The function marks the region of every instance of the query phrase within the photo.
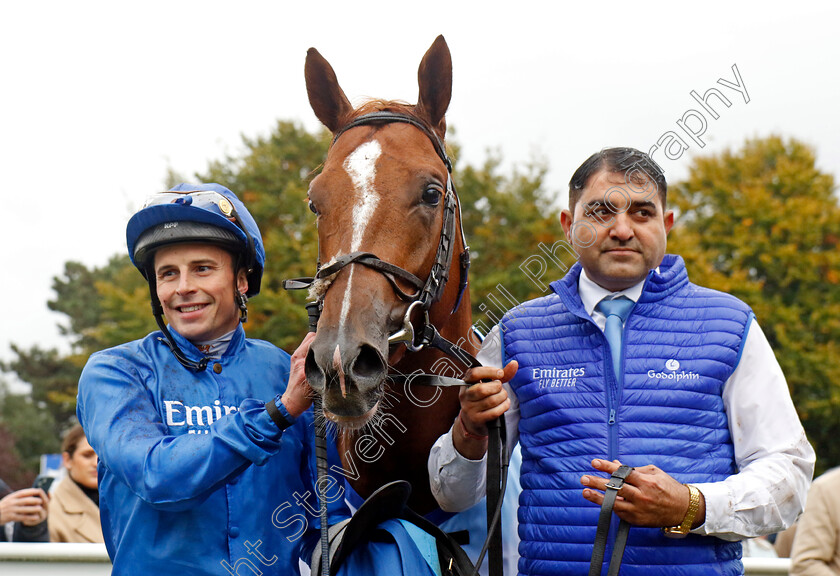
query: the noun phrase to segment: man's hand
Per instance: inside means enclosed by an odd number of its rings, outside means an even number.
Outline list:
[[[305,359],[312,341],[315,337],[315,332],[309,332],[291,357],[291,364],[289,378],[286,389],[281,397],[281,401],[290,415],[296,418],[309,408],[312,403],[313,392],[306,381],[305,370]]]
[[[26,488],[12,493],[0,500],[0,525],[10,522],[20,522],[27,526],[33,526],[42,522],[47,518],[49,498],[42,489]]]
[[[627,478],[623,486],[618,492],[614,507],[615,513],[622,519],[633,525],[652,527],[667,527],[680,525],[689,508],[689,492],[688,488],[660,469],[652,465],[634,469]],[[607,474],[607,478],[596,476],[582,476],[581,483],[587,487],[583,491],[584,498],[600,506],[604,498],[603,492],[611,474],[622,465],[617,461],[611,462],[595,458],[591,463],[595,469]],[[705,522],[705,501],[701,493],[700,506],[694,521],[692,528],[699,526]]]
[[[496,418],[501,417],[510,406],[510,400],[502,385],[513,378],[518,368],[518,362],[512,361],[503,369],[488,367],[479,367],[469,370],[463,380],[471,385],[462,387],[459,396],[461,407],[459,418],[453,426],[453,443],[457,451],[466,458],[476,460],[482,458],[486,450],[487,423]]]

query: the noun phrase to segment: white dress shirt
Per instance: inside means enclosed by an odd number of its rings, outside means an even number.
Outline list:
[[[815,454],[807,439],[793,405],[784,375],[766,338],[756,321],[752,320],[739,364],[724,385],[723,399],[734,449],[737,473],[720,482],[695,484],[704,496],[706,504],[706,522],[692,531],[698,534],[712,535],[729,540],[737,540],[780,531],[792,525],[803,509],[808,488],[813,475]],[[467,460],[454,448],[451,429],[433,445],[428,464],[431,488],[441,508],[448,511],[461,511],[473,505],[485,494],[486,466],[484,460]],[[582,272],[579,281],[579,293],[585,309],[600,328],[604,329],[606,317],[594,308],[603,297],[624,295],[635,302],[640,297],[644,282],[620,292],[612,293],[597,285]],[[497,325],[486,338],[477,358],[483,365],[502,367],[499,329]],[[512,405],[505,415],[509,453],[518,441],[519,405],[513,390],[505,384]]]

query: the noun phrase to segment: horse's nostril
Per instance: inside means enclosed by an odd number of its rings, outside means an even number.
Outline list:
[[[315,358],[315,354],[311,347],[307,354],[305,361],[304,368],[308,384],[317,392],[322,392],[324,388],[325,377]]]
[[[352,373],[355,378],[369,378],[380,379],[385,370],[385,365],[380,355],[376,349],[364,343],[361,347],[352,367]]]

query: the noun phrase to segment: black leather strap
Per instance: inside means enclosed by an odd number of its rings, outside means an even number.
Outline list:
[[[424,328],[422,336],[422,344],[438,349],[448,356],[456,359],[468,368],[481,367],[481,363],[471,354],[461,347],[442,336],[433,324],[427,324]]]
[[[605,489],[604,500],[601,507],[590,565],[589,576],[598,576],[601,572],[613,510],[617,494],[634,468],[623,464],[612,475]],[[608,571],[608,576],[617,576],[619,571],[629,531],[629,523],[621,519],[618,528]]]
[[[421,130],[431,141],[438,155],[443,161],[446,166],[448,171],[452,173],[452,163],[445,151],[444,144],[438,135],[428,126],[417,118],[404,113],[388,111],[378,111],[359,116],[351,121],[337,132],[335,134],[332,141],[333,143],[346,131],[357,126],[374,124],[379,123],[383,124],[397,122],[410,124]]]
[[[421,341],[414,344],[435,348],[443,352],[449,357],[453,357],[465,366],[469,368],[481,366],[480,362],[471,354],[459,346],[442,336],[432,324],[426,324],[421,335]],[[419,371],[408,374],[389,374],[388,379],[394,383],[407,383],[411,385],[416,385],[438,387],[451,387],[468,385],[462,379],[443,376],[435,374],[425,374]]]
[[[274,398],[265,404],[265,407],[272,420],[280,430],[284,430],[292,425],[282,414],[277,407]]]
[[[350,264],[355,263],[360,264],[378,271],[388,280],[400,298],[407,301],[415,299],[419,296],[424,284],[418,277],[403,269],[382,260],[372,253],[362,252],[354,252],[340,256],[328,265],[320,269],[316,275],[316,279],[326,279]],[[395,276],[410,284],[417,290],[413,293],[407,293],[397,284]]]
[[[486,466],[486,480],[487,484],[486,505],[486,520],[488,528],[488,570],[490,575],[503,575],[503,539],[502,526],[498,516],[502,503],[504,487],[502,476],[505,471],[502,468],[505,434],[500,431],[499,426],[504,421],[502,416],[488,423],[488,442]]]
[[[608,576],[618,576],[623,557],[630,526],[628,522],[621,520],[618,527],[614,546],[608,571]]]
[[[302,277],[300,278],[288,279],[282,281],[283,288],[286,290],[294,290],[307,289],[311,286],[315,279],[316,278],[310,277]]]
[[[412,284],[418,289],[423,286],[423,281],[416,276],[398,267],[383,261],[373,254],[366,252],[353,252],[339,257],[333,262],[319,270],[316,277],[322,279],[332,275],[351,263],[358,263],[401,278]]]

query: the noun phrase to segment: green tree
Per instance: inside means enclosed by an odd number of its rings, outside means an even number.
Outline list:
[[[297,123],[280,121],[268,137],[243,138],[245,151],[244,155],[211,162],[206,172],[196,175],[203,182],[217,182],[235,191],[247,206],[260,227],[266,250],[266,267],[260,294],[249,307],[248,336],[268,340],[290,352],[295,349],[307,327],[307,316],[304,308],[305,292],[288,292],[282,288],[282,280],[296,277],[313,276],[317,260],[317,231],[314,225],[314,215],[309,211],[307,200],[308,183],[316,174],[325,156],[330,140],[329,132],[309,133]]]
[[[840,428],[836,415],[840,406],[840,287],[840,214],[833,177],[816,169],[813,150],[797,140],[774,136],[763,139],[748,140],[742,149],[695,159],[687,180],[673,187],[670,202],[678,209],[678,219],[669,241],[669,251],[683,255],[694,282],[734,294],[751,305],[786,375],[795,404],[818,457],[818,470],[840,464],[840,449],[836,441]]]
[[[49,309],[65,314],[69,322],[60,328],[61,333],[67,336],[74,350],[85,356],[95,351],[110,347],[146,334],[156,327],[150,311],[148,285],[132,264],[126,254],[113,256],[105,266],[89,269],[79,262],[66,262],[63,276],[54,278],[53,283],[56,298],[48,303]]]
[[[545,187],[544,179],[548,167],[541,162],[532,162],[522,167],[514,167],[509,175],[500,172],[501,157],[497,154],[490,154],[481,167],[469,166],[457,167],[455,176],[461,201],[464,228],[471,251],[470,291],[473,309],[473,320],[484,330],[496,323],[504,311],[515,303],[543,295],[543,290],[521,266],[530,258],[535,257],[547,263],[544,282],[559,278],[575,260],[560,249],[562,267],[554,263],[537,248],[541,244],[549,248],[564,237],[553,195]]]
[[[56,298],[47,304],[50,309],[64,314],[68,322],[59,329],[70,341],[72,353],[65,355],[54,349],[45,350],[36,345],[26,350],[12,344],[13,360],[2,364],[3,370],[14,372],[22,380],[31,385],[31,393],[25,397],[42,407],[52,416],[50,432],[56,437],[75,422],[77,383],[86,360],[91,353],[130,340],[141,337],[154,329],[155,325],[149,307],[148,287],[126,256],[115,256],[105,266],[89,269],[80,263],[67,262],[62,276],[54,278],[53,283]],[[13,403],[19,401],[11,394],[7,399]]]
[[[4,370],[14,372],[23,380],[31,385],[31,393],[27,395],[7,394],[5,403],[16,406],[18,402],[32,402],[51,416],[52,420],[51,432],[56,438],[60,436],[61,431],[75,422],[75,413],[77,384],[84,361],[80,355],[63,356],[56,349],[44,350],[36,345],[25,351],[12,344],[12,351],[17,357],[3,366]],[[12,430],[17,433],[17,428]]]
[[[41,454],[54,453],[60,451],[60,430],[45,402],[37,402],[25,395],[10,393],[6,384],[0,381],[0,478],[7,482],[13,489],[20,489],[31,485],[39,469]]]

